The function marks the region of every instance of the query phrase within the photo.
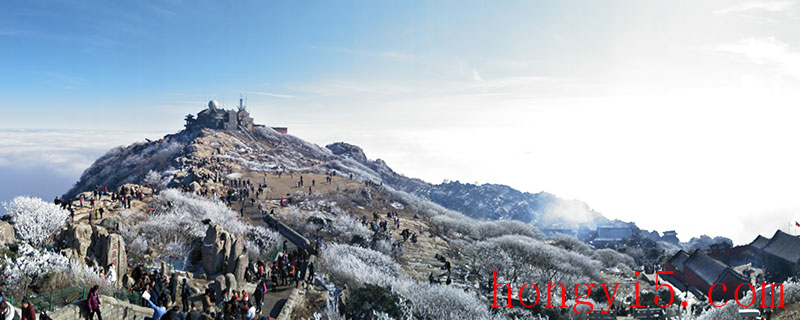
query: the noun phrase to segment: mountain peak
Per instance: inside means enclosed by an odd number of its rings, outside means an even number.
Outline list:
[[[358,146],[343,142],[338,142],[327,145],[326,148],[336,155],[340,155],[348,157],[360,163],[365,164],[369,161],[368,160],[362,148],[358,147]]]

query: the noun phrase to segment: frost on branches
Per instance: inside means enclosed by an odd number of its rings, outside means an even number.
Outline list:
[[[16,256],[12,257],[4,256],[0,262],[3,274],[2,287],[12,292],[19,292],[24,290],[24,286],[37,281],[51,274],[56,274],[65,275],[76,284],[92,285],[97,284],[104,284],[98,274],[97,270],[89,267],[78,261],[71,261],[66,257],[60,254],[43,249],[37,249],[26,243],[21,243]]]
[[[155,211],[151,214],[143,214],[126,211],[122,212],[122,219],[124,223],[120,225],[120,232],[131,250],[138,253],[143,254],[149,249],[156,249],[162,256],[175,260],[182,260],[187,258],[192,249],[197,246],[205,235],[207,228],[203,221],[208,220],[221,226],[233,235],[245,237],[245,245],[249,253],[258,255],[268,252],[276,247],[279,234],[261,227],[253,226],[239,220],[239,215],[231,210],[222,202],[210,200],[202,197],[181,192],[174,189],[168,189],[161,192],[155,201],[150,205]]]
[[[394,260],[383,254],[373,250],[342,244],[328,244],[322,249],[318,261],[321,269],[330,274],[332,280],[340,285],[345,284],[351,289],[365,284],[373,284],[390,288],[408,302],[405,306],[408,319],[506,319],[501,315],[495,315],[490,313],[487,303],[475,295],[465,292],[461,289],[452,286],[432,285],[411,279]]]
[[[162,175],[162,173],[155,171],[151,170],[145,175],[144,182],[152,188],[159,189],[166,188],[174,176],[174,175],[169,173],[174,170],[165,171]]]
[[[3,203],[7,215],[11,216],[14,226],[16,237],[21,240],[35,246],[40,246],[44,240],[50,237],[64,226],[70,216],[69,212],[51,203],[42,200],[38,198],[20,196],[15,198],[9,203]]]

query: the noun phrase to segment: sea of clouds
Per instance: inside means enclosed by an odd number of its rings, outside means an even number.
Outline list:
[[[108,131],[47,130],[0,130],[0,203],[9,201],[19,194],[40,197],[49,201],[67,191],[77,180],[82,172],[97,158],[113,147],[160,136],[157,132]]]

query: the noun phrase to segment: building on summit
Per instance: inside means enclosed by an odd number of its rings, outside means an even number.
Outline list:
[[[633,237],[632,230],[630,227],[599,227],[596,229],[597,237],[590,243],[597,248],[616,247],[620,247],[624,246],[626,241],[630,241]]]
[[[665,241],[672,244],[677,245],[680,243],[679,239],[677,236],[677,232],[673,230],[669,230],[664,232],[662,238],[661,236],[662,241]]]
[[[190,114],[185,117],[186,122],[185,127],[188,129],[197,129],[206,128],[218,130],[231,131],[240,130],[247,131],[251,131],[255,128],[260,127],[266,127],[263,125],[255,124],[253,119],[250,115],[243,103],[243,99],[239,98],[239,105],[237,110],[226,110],[220,107],[219,103],[215,100],[209,101],[208,108],[198,113],[196,119],[194,115]],[[272,129],[282,134],[288,134],[288,128],[284,127],[276,127]]]

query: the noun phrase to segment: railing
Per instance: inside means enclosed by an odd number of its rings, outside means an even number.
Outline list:
[[[39,310],[51,312],[55,309],[74,303],[74,302],[86,299],[89,290],[84,286],[77,286],[63,289],[35,294],[27,296],[28,301],[33,305],[36,310]],[[126,301],[138,305],[142,305],[141,296],[137,293],[121,288],[114,288],[106,287],[100,289],[100,294],[113,297],[119,300]],[[16,307],[21,307],[22,300],[13,296],[8,296],[9,302]]]
[[[269,254],[269,258],[268,261],[270,262],[274,262],[278,254],[281,250],[281,248],[276,248],[274,251]]]
[[[42,310],[53,311],[55,307],[58,307],[70,304],[76,301],[85,299],[86,297],[87,291],[85,287],[72,287],[64,289],[31,295],[27,297],[28,301],[38,310]],[[9,301],[13,306],[21,307],[22,299],[17,299],[13,296],[9,296]]]

